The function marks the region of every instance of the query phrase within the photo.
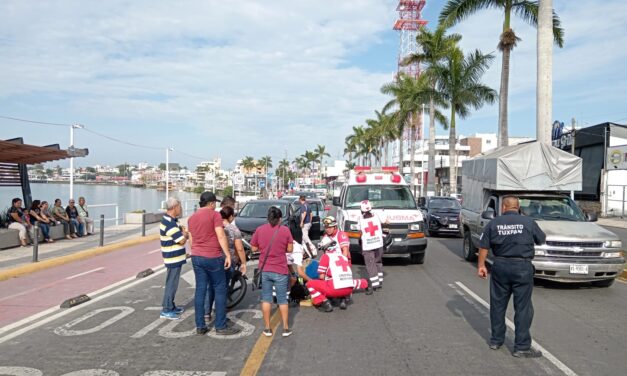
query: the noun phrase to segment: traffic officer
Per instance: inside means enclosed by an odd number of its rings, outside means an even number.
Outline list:
[[[481,236],[478,265],[478,276],[483,279],[487,278],[488,272],[485,265],[488,249],[492,250],[494,261],[491,269],[490,290],[490,308],[491,336],[489,347],[494,350],[498,350],[504,343],[506,330],[505,319],[506,311],[510,297],[513,293],[514,299],[515,345],[512,355],[516,357],[535,358],[542,356],[541,352],[531,348],[532,340],[530,330],[534,312],[531,299],[533,286],[533,278],[535,270],[531,262],[534,256],[534,243],[539,245],[544,243],[546,236],[533,219],[519,214],[520,207],[518,197],[508,196],[503,199],[502,206],[502,215],[490,221]]]

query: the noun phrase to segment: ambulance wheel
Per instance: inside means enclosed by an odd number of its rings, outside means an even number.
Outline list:
[[[476,254],[477,250],[475,246],[473,245],[470,231],[464,231],[463,246],[463,255],[464,259],[470,262],[476,261],[477,257]]]
[[[414,264],[424,264],[425,253],[421,254],[411,254],[410,259],[411,263]]]

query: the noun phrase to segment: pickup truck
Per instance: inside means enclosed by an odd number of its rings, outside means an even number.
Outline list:
[[[546,235],[545,244],[535,246],[534,266],[536,278],[564,282],[590,282],[600,287],[609,287],[622,272],[625,262],[622,243],[616,234],[596,224],[597,218],[595,213],[584,213],[572,199],[564,192],[581,190],[582,171],[580,158],[547,145],[535,142],[498,149],[463,162],[462,170],[463,200],[461,219],[464,258],[469,261],[475,261],[481,234],[491,219],[501,214],[502,199],[507,196],[519,197],[521,214],[533,218]],[[488,254],[488,263],[492,263],[492,255]]]
[[[522,214],[532,217],[547,236],[545,244],[535,247],[534,265],[536,278],[565,282],[590,282],[601,287],[608,287],[612,285],[615,278],[622,273],[624,261],[621,242],[615,234],[594,223],[596,214],[584,214],[574,202],[567,195],[543,192],[491,192],[483,212],[479,213],[463,208],[461,214],[463,237],[463,253],[465,260],[475,261],[481,234],[491,219],[500,214],[502,198],[509,195],[516,195],[520,201]],[[488,255],[488,263],[492,262],[492,254]]]

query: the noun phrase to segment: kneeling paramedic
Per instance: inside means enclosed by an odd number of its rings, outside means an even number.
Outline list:
[[[352,272],[349,260],[342,252],[334,251],[327,251],[320,259],[318,267],[318,279],[310,279],[307,283],[307,287],[310,293],[313,304],[323,311],[329,312],[334,309],[327,298],[340,298],[340,309],[347,309],[346,300],[351,294],[353,290],[367,288],[368,284],[367,280],[363,279],[353,279]],[[337,224],[334,217],[326,217],[323,222],[327,228],[335,228],[337,232]],[[337,245],[341,248],[342,242],[340,238]],[[336,233],[335,238],[339,238]]]
[[[531,262],[535,254],[534,243],[540,245],[545,242],[546,236],[533,219],[519,214],[519,201],[517,197],[508,196],[503,199],[502,206],[502,215],[491,220],[481,235],[478,265],[478,276],[483,279],[487,278],[488,272],[485,265],[488,249],[491,249],[495,260],[491,268],[490,291],[490,307],[491,337],[489,347],[494,350],[498,350],[504,343],[506,330],[505,319],[506,311],[510,297],[513,293],[514,299],[515,345],[512,355],[516,357],[533,358],[542,356],[541,352],[531,348],[532,341],[530,329],[534,313],[531,299],[533,286],[533,280],[535,269]]]

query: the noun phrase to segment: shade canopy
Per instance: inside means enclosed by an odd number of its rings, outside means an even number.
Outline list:
[[[4,140],[0,140],[0,163],[25,164],[38,164],[62,159],[69,158],[67,150],[61,150],[58,144],[45,146],[39,146],[24,144],[22,137],[17,139]]]

